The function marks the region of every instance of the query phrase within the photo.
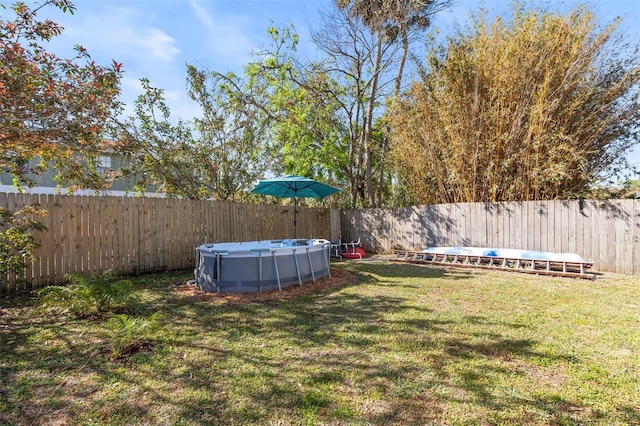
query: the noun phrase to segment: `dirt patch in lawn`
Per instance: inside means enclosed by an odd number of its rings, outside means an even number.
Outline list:
[[[324,278],[316,280],[316,282],[307,282],[300,286],[296,285],[283,288],[282,291],[275,290],[256,293],[239,294],[227,293],[210,293],[199,290],[194,286],[186,283],[175,287],[174,291],[201,300],[206,300],[217,301],[232,304],[240,304],[258,302],[278,301],[285,300],[335,288],[339,288],[356,282],[356,274],[351,272],[340,269],[331,269],[331,278]]]

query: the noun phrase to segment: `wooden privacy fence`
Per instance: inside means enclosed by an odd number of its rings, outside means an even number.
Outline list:
[[[145,198],[10,194],[0,193],[0,206],[13,211],[25,205],[39,207],[49,212],[41,221],[49,230],[34,233],[38,247],[35,252],[36,259],[21,276],[0,277],[0,289],[12,290],[63,282],[65,273],[76,273],[91,277],[111,269],[117,276],[195,267],[195,248],[203,243],[233,241],[246,241],[291,238],[293,225],[293,206],[255,205],[227,202]],[[302,208],[298,207],[298,236],[330,239],[339,236],[340,220],[339,210]]]
[[[239,241],[288,238],[292,236],[293,206],[254,205],[225,202],[143,198],[10,194],[0,193],[0,207],[15,210],[25,205],[39,207],[49,212],[42,220],[49,231],[34,233],[38,247],[35,253],[37,258],[21,276],[0,277],[0,290],[31,288],[64,281],[64,274],[71,273],[93,276],[110,269],[118,276],[195,267],[195,247],[206,242]],[[346,210],[298,208],[298,236],[344,240],[360,240],[364,248],[372,252],[389,253],[396,249],[421,249],[427,246],[477,246],[578,253],[594,264],[594,270],[640,275],[640,200],[577,201],[553,201],[453,204],[387,209]]]
[[[640,275],[640,200],[573,201],[549,201],[449,204],[386,209],[342,210],[342,239],[361,239],[361,245],[368,250],[381,253],[389,253],[396,249],[420,249],[430,246],[469,246],[518,249],[576,253],[594,263],[594,270]]]

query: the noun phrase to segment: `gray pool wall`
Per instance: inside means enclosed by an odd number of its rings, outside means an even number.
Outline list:
[[[292,240],[264,241],[237,243],[206,244],[197,248],[197,263],[195,271],[196,286],[203,291],[225,293],[252,293],[273,290],[280,290],[288,286],[296,285],[330,276],[329,264],[330,248],[327,240]]]

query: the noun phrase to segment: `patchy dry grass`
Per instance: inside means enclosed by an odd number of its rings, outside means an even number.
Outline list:
[[[50,316],[36,309],[34,299],[27,297],[0,298],[0,424],[14,425],[49,424],[275,425],[538,424],[640,424],[640,288],[637,277],[606,276],[590,281],[371,262],[335,264],[334,279],[277,293],[247,297],[204,295],[188,287],[175,285],[190,278],[189,272],[136,278],[137,297],[121,312],[142,318],[162,311],[161,327],[142,346],[123,357],[113,358],[105,318],[81,319]]]

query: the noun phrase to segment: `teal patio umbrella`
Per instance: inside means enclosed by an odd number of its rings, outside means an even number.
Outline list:
[[[269,195],[281,198],[294,198],[294,228],[293,237],[296,238],[297,216],[297,202],[298,198],[323,198],[327,196],[340,191],[339,189],[333,187],[311,179],[293,175],[264,180],[261,180],[251,193],[265,195]]]

